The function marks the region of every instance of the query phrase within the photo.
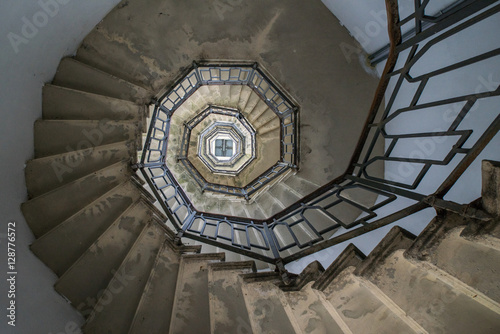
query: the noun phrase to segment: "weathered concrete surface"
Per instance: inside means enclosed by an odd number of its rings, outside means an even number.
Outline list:
[[[131,171],[126,162],[119,162],[69,183],[28,201],[22,204],[21,208],[28,224],[36,237],[39,237],[50,230],[105,193],[119,184],[130,178]]]
[[[43,87],[43,119],[62,119],[85,120],[98,120],[103,118],[117,120],[134,120],[141,121],[145,113],[145,106],[136,104],[132,102],[100,95],[48,84]]]
[[[60,63],[54,79],[53,84],[55,85],[97,94],[124,100],[132,101],[140,104],[149,103],[153,93],[141,87],[119,78],[113,76],[108,73],[102,71],[71,58],[63,58]]]
[[[108,228],[64,274],[58,281],[55,286],[56,290],[70,300],[77,309],[87,310],[95,305],[88,305],[88,298],[99,298],[101,292],[105,289],[126,256],[142,230],[149,220],[151,215],[147,206],[143,202],[139,202],[127,210]]]
[[[325,295],[327,299],[337,311],[353,333],[370,333],[374,334],[387,333],[416,333],[413,329],[391,309],[391,305],[387,305],[381,300],[356,276],[352,274],[354,267],[350,267],[345,270],[336,278],[331,283],[324,291]]]
[[[218,1],[129,0],[124,1],[103,20],[84,41],[77,54],[77,59],[156,92],[172,82],[175,77],[194,60],[224,59],[259,61],[297,101],[301,109],[301,174],[314,183],[321,185],[339,175],[346,168],[365,120],[378,81],[363,70],[360,64],[347,62],[339,46],[342,42],[355,43],[348,33],[326,9],[319,0],[305,2],[300,0],[282,1],[275,0],[237,1],[222,2]]]
[[[487,236],[478,237],[472,240],[466,239],[460,236],[462,229],[458,228],[450,232],[438,245],[433,251],[429,252],[429,261],[458,279],[483,293],[500,304],[500,260],[500,242],[496,240],[496,248],[487,246],[487,244],[480,241]]]
[[[347,327],[335,310],[318,292],[311,289],[312,282],[299,291],[287,292],[285,294],[295,317],[304,334],[344,334]]]
[[[179,254],[171,248],[168,242],[165,242],[159,253],[138,306],[129,333],[131,334],[154,333],[167,333],[170,325],[170,315],[172,312],[179,268]]]
[[[449,277],[442,272],[436,271],[424,262],[412,262],[403,257],[403,250],[398,250],[383,263],[369,278],[375,284],[396,304],[418,323],[430,333],[497,333],[500,326],[499,307],[459,281]]]
[[[210,327],[209,295],[208,290],[208,263],[224,260],[224,253],[217,254],[189,255],[183,255],[181,259],[176,289],[175,299],[171,316],[170,327],[168,333],[176,334],[199,333],[210,333]]]
[[[247,262],[215,263],[209,265],[208,282],[210,305],[210,313],[211,333],[251,333],[250,321],[248,312],[247,311],[241,286],[243,284],[243,280],[240,274],[250,273],[255,271],[255,264],[252,260]]]
[[[284,294],[275,284],[279,280],[276,276],[276,280],[264,280],[258,279],[253,282],[246,282],[242,286],[242,290],[244,295],[246,306],[249,316],[251,329],[254,334],[259,334],[272,333],[276,334],[281,333],[285,334],[292,333],[300,333],[300,327],[294,318],[292,310]]]
[[[35,157],[37,158],[66,153],[71,151],[85,149],[118,142],[132,140],[136,140],[140,148],[140,124],[133,121],[117,121],[102,119],[104,120],[40,120],[36,121],[34,126],[35,146]]]
[[[26,185],[28,190],[29,197],[32,198],[62,186],[103,168],[121,161],[135,161],[136,151],[136,145],[134,141],[124,141],[115,143],[68,152],[38,159],[30,160],[26,163],[25,174]]]
[[[128,181],[117,186],[106,193],[87,206],[82,209],[34,242],[30,248],[39,258],[60,277],[92,244],[110,225],[140,197],[140,192],[135,185]]]
[[[484,160],[482,163],[482,201],[484,209],[489,213],[494,216],[500,216],[500,162],[494,161]]]
[[[131,324],[138,305],[158,252],[165,238],[164,230],[157,224],[152,222],[144,229],[120,266],[116,274],[110,282],[94,309],[83,329],[84,333],[105,334],[116,334],[127,333]]]

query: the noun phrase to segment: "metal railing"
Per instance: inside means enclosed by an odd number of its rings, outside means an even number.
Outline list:
[[[294,113],[290,103],[277,97],[276,89],[269,84],[255,68],[239,67],[211,67],[194,70],[171,90],[165,102],[156,108],[153,125],[149,130],[147,151],[143,156],[141,170],[178,232],[178,238],[185,237],[210,244],[276,265],[283,271],[285,264],[387,225],[427,208],[446,209],[481,218],[481,212],[476,212],[467,206],[448,201],[443,198],[500,129],[499,106],[488,113],[489,121],[486,127],[476,126],[472,120],[480,107],[500,95],[500,86],[483,88],[477,91],[475,83],[471,83],[472,90],[443,90],[436,96],[437,87],[453,83],[455,73],[466,70],[476,74],[475,64],[483,64],[500,54],[499,45],[491,45],[489,49],[478,51],[464,59],[447,58],[441,65],[430,70],[422,64],[425,57],[433,57],[434,47],[448,41],[500,12],[500,2],[487,0],[463,1],[452,10],[433,17],[425,16],[425,10],[431,1],[415,1],[415,11],[410,15],[400,19],[397,0],[386,0],[390,42],[390,52],[361,136],[348,168],[344,174],[271,217],[264,220],[219,215],[197,211],[193,206],[164,163],[170,113],[200,84],[248,84],[281,114],[291,118]],[[447,127],[439,130],[421,122],[421,128],[414,128],[418,120],[434,114],[442,115],[444,110],[446,115]],[[282,126],[282,137],[296,135],[296,124],[293,120]],[[414,23],[414,35],[402,41],[401,25]],[[271,168],[262,179],[255,182],[257,188],[266,182],[267,175],[280,173],[279,168],[287,168],[285,164]],[[373,174],[374,167],[381,164],[386,168],[384,176]],[[294,164],[297,153],[292,149],[281,154],[291,154],[286,163]],[[374,149],[379,141],[385,142],[385,150],[380,154]],[[341,227],[347,230],[342,234],[334,235]],[[426,29],[422,29],[424,22],[430,22]],[[376,196],[375,202],[364,199]],[[285,130],[287,124],[292,124],[289,132]],[[457,108],[455,113],[445,112]],[[385,96],[386,106],[381,106]]]

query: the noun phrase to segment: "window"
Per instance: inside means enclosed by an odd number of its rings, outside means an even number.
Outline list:
[[[232,140],[224,139],[217,139],[215,143],[215,156],[220,157],[231,157],[233,154],[233,142]]]

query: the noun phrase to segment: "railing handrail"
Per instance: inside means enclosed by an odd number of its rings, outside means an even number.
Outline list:
[[[404,23],[416,20],[414,43],[406,65],[401,70],[394,71],[402,48],[403,41],[397,0],[386,0],[390,52],[356,148],[344,173],[281,211],[266,219],[255,219],[197,211],[166,166],[163,171],[175,188],[188,212],[188,219],[176,221],[178,207],[174,210],[166,204],[162,205],[178,230],[179,235],[202,241],[269,262],[284,264],[381,227],[429,207],[443,208],[449,210],[463,210],[459,204],[444,201],[443,197],[500,129],[500,115],[495,119],[470,149],[462,147],[472,130],[456,130],[463,112],[465,115],[469,109],[464,109],[447,131],[386,136],[382,131],[391,118],[387,118],[398,90],[414,62],[410,61],[417,51],[416,45],[432,32],[438,35],[456,23],[453,19],[468,20],[448,31],[451,35],[500,11],[500,4],[476,16],[479,11],[496,2],[492,0],[465,1],[452,13],[447,12],[442,21],[435,19],[435,28],[423,31],[421,23],[424,18],[424,10],[420,7],[418,12],[403,19]],[[452,136],[461,132],[461,137],[444,160],[391,157],[394,146],[400,138],[418,138],[428,136]],[[408,185],[387,179],[370,176],[366,169],[378,160],[411,163],[420,163],[424,165],[416,181]],[[446,165],[458,152],[465,155],[434,193],[425,195],[414,191],[432,165]],[[346,223],[330,212],[338,203],[347,203],[364,214],[350,223],[346,228],[362,224],[362,226],[325,241],[323,235]],[[358,204],[341,195],[348,189],[361,189],[386,199],[370,206]],[[377,215],[375,211],[400,197],[409,199],[415,202],[373,221]],[[324,228],[315,227],[306,214],[310,211],[320,213],[332,220],[332,225]],[[379,136],[393,141],[383,156],[372,157],[372,149]],[[464,108],[469,108],[480,98],[500,95],[500,86],[496,91],[468,96],[457,97],[456,101],[468,101]],[[408,110],[416,109],[418,100],[429,79],[437,73],[431,72],[420,77],[420,85]],[[311,231],[311,240],[304,242],[298,240],[291,229],[301,223]],[[385,109],[381,112],[382,103],[388,91],[390,79],[400,76]],[[286,228],[293,240],[286,244],[276,238],[275,228]],[[242,68],[254,70],[247,77],[249,85],[257,74],[266,77],[255,64],[241,64]],[[255,229],[265,242],[258,245],[251,242],[248,235],[248,228]],[[235,225],[245,226],[247,243],[237,243],[234,234],[241,231]],[[204,65],[194,63],[193,68],[204,67],[238,68],[233,64],[210,64]],[[217,235],[220,225],[229,224],[231,228],[231,237]],[[300,250],[283,258],[280,253],[296,246]],[[272,257],[252,252],[253,248],[262,249],[272,253]],[[492,56],[492,52],[476,57],[478,61]],[[458,68],[474,61],[456,63],[451,67]],[[198,219],[203,226],[198,231],[194,225]],[[252,87],[261,98],[266,98],[258,88]],[[182,83],[184,79],[179,79],[169,92]],[[160,145],[162,154],[166,154],[166,144]],[[152,189],[158,198],[162,189]],[[269,79],[267,85],[279,91]],[[327,205],[320,202],[325,199],[333,201]],[[205,230],[215,229],[215,237]],[[373,129],[375,138],[367,141]],[[242,84],[237,80],[223,84]],[[435,101],[429,105],[438,105],[443,101]],[[144,162],[146,154],[143,154],[142,166],[148,166]],[[292,105],[285,95],[283,101]],[[278,115],[280,111],[268,104]],[[154,188],[153,181],[147,179],[150,186]],[[373,123],[380,114],[381,121]],[[294,158],[298,157],[296,145]],[[231,243],[222,243],[219,238]],[[185,96],[193,93],[184,91]],[[184,74],[191,74],[192,68]],[[149,128],[148,139],[152,135]],[[283,127],[280,135],[283,139]],[[168,92],[161,96],[168,97]],[[423,6],[416,2],[415,6]],[[163,107],[156,103],[157,108]]]

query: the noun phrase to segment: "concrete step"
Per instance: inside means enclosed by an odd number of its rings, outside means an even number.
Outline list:
[[[325,289],[341,272],[350,267],[357,268],[360,264],[366,257],[355,245],[351,243],[342,252],[331,264],[312,285],[312,288],[319,290]]]
[[[268,112],[270,112],[275,116],[273,117],[277,117],[269,108],[267,104],[261,99],[259,98],[258,102],[257,103],[253,108],[252,110],[248,112],[248,116],[247,118],[252,125],[258,130],[259,126],[262,122],[257,122],[258,119],[266,114],[266,116],[268,116]]]
[[[430,333],[497,333],[500,326],[500,306],[476,290],[466,285],[461,281],[423,261],[413,261],[406,258],[401,249],[394,252],[367,277],[374,284],[409,316]]]
[[[34,125],[34,133],[35,157],[38,158],[60,154],[78,150],[93,148],[99,146],[125,141],[137,141],[137,147],[141,147],[141,132],[139,124],[134,121],[84,120],[37,120]]]
[[[43,235],[62,222],[119,184],[129,179],[132,171],[126,162],[119,162],[114,164],[48,192],[26,202],[21,205],[21,209],[28,224],[33,233],[37,238]]]
[[[92,244],[117,218],[140,198],[141,192],[130,180],[120,184],[106,193],[38,239],[31,246],[31,251],[60,277]]]
[[[285,182],[286,185],[291,188],[296,192],[302,195],[302,197],[303,197],[311,193],[320,187],[320,185],[314,183],[302,177],[300,170],[297,174],[287,179]]]
[[[238,109],[243,112],[248,101],[248,100],[253,92],[253,90],[249,87],[245,85],[246,86],[242,86],[238,102]]]
[[[175,299],[171,316],[169,334],[198,333],[210,333],[210,317],[208,287],[208,265],[212,262],[219,262],[224,260],[224,252],[217,254],[185,255],[181,256],[179,272],[177,280]]]
[[[456,228],[448,233],[434,248],[428,250],[427,260],[468,285],[478,290],[497,302],[500,302],[500,241],[495,238],[491,238],[484,236],[469,240],[461,236],[462,228]],[[496,242],[498,248],[490,247],[492,242]]]
[[[415,239],[414,235],[399,226],[394,226],[389,232],[370,253],[363,262],[358,265],[355,272],[357,275],[364,276],[368,276],[379,268],[386,259],[392,255],[395,251],[400,250],[404,251],[410,247]]]
[[[269,189],[268,193],[285,205],[287,207],[296,202],[303,197],[303,196],[292,188],[287,185],[286,182],[279,182]]]
[[[407,333],[426,333],[425,331],[421,331],[414,321],[405,316],[403,318],[399,309],[379,293],[371,288],[371,285],[367,285],[365,280],[353,274],[354,267],[351,267],[345,270],[330,283],[323,291],[325,297],[338,313],[343,321],[354,334]]]
[[[482,205],[484,209],[494,217],[500,217],[500,161],[482,160]]]
[[[293,314],[303,333],[351,334],[352,333],[337,311],[326,299],[320,292],[311,288],[312,281],[299,291],[292,291],[284,293],[293,312]]]
[[[86,92],[48,84],[43,87],[43,102],[42,106],[43,114],[43,119],[64,120],[99,120],[103,119],[116,120],[129,120],[142,121],[146,114],[146,106],[133,103],[129,101]]]
[[[236,262],[214,263],[209,264],[208,269],[208,283],[210,307],[210,317],[211,333],[215,334],[220,333],[237,333],[247,326],[250,322],[249,315],[247,311],[242,290],[241,288],[243,281],[240,274],[252,273],[256,271],[255,264],[252,260],[243,262]],[[247,330],[246,333],[251,333],[251,330]]]
[[[209,86],[201,86],[195,91],[191,97],[180,106],[174,113],[172,119],[172,124],[174,124],[182,126],[185,122],[187,122],[206,108],[210,103],[210,94],[211,92]]]
[[[141,201],[139,201],[122,214],[85,252],[62,276],[55,285],[55,289],[64,296],[79,310],[89,307],[90,301],[93,301],[92,308],[95,304],[95,299],[100,297],[138,237],[141,232],[150,220],[151,214],[148,206]]]
[[[221,96],[220,100],[216,102],[219,105],[223,106],[232,107],[231,100],[232,99],[231,92],[231,85],[217,85],[218,88],[220,92],[220,96]]]
[[[151,222],[142,232],[122,263],[117,272],[102,295],[83,328],[82,328],[85,333],[119,334],[128,332],[145,287],[159,250],[162,244],[165,240],[165,234],[163,230],[157,223]]]
[[[230,100],[229,105],[233,108],[238,108],[239,101],[242,90],[244,86],[242,85],[231,85],[230,92]]]
[[[138,306],[130,329],[129,334],[158,333],[168,333],[170,325],[170,315],[172,314],[179,267],[180,256],[171,246],[167,240],[163,245],[159,252]]]
[[[121,142],[70,152],[27,161],[25,169],[25,179],[29,198],[35,197],[85,176],[98,170],[121,161],[135,162],[137,149],[134,141],[123,141]]]
[[[301,329],[294,316],[293,311],[286,298],[283,292],[276,286],[280,281],[279,275],[275,273],[263,273],[261,274],[249,274],[243,275],[244,283],[242,286],[242,291],[244,296],[246,307],[250,316],[250,323],[246,325],[247,331],[255,334],[274,333],[281,333],[285,334],[296,333],[301,333]]]
[[[243,107],[241,111],[246,118],[248,119],[250,115],[259,102],[263,102],[258,95],[249,88],[251,92],[250,93],[250,94],[246,100],[247,100]]]
[[[153,95],[153,92],[107,73],[90,66],[71,58],[63,58],[60,63],[53,82],[54,85],[60,86],[115,98],[134,102],[142,105],[149,103]]]
[[[256,202],[258,202],[260,207],[263,211],[266,217],[269,217],[283,210],[286,207],[281,202],[274,197],[267,191],[261,194],[257,200],[256,198]]]
[[[280,128],[281,124],[279,119],[277,118],[271,118],[273,119],[268,119],[261,123],[257,125],[259,135],[263,138],[274,138],[272,137],[280,138]]]

